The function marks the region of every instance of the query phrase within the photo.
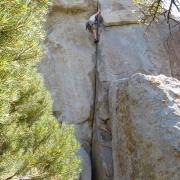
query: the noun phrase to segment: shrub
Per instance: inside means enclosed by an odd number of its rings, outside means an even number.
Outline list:
[[[41,57],[43,50],[40,44],[44,37],[44,33],[42,29],[42,24],[46,16],[48,4],[48,0],[1,0],[0,3],[0,179],[12,179],[16,177],[26,176],[30,179],[46,179],[71,180],[76,179],[80,171],[79,163],[81,159],[75,155],[76,150],[80,147],[73,134],[75,127],[64,124],[60,126],[56,119],[52,116],[52,103],[49,94],[43,85],[41,78],[33,67]]]

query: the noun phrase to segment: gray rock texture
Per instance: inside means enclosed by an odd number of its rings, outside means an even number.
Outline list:
[[[99,0],[100,5],[101,5],[100,7],[102,11],[101,15],[104,21],[104,25],[107,26],[114,26],[132,24],[137,24],[137,19],[138,21],[137,15],[132,14],[132,9],[137,9],[134,7],[132,7],[132,1],[128,0]],[[140,15],[139,13],[138,15]]]
[[[178,50],[180,42],[180,36],[178,32],[175,32],[173,35],[173,37],[169,37],[166,41],[166,49],[169,55],[169,59],[171,68],[171,72],[172,76],[180,80],[180,51]]]
[[[111,157],[111,155],[107,156],[103,156],[103,163],[102,160],[101,155],[104,151],[108,151],[109,155],[112,149],[111,146],[112,135],[111,124],[112,123],[109,117],[109,100],[108,102],[109,86],[110,82],[117,79],[128,78],[137,73],[142,73],[148,75],[156,75],[163,74],[167,76],[171,76],[172,72],[176,72],[172,69],[173,64],[170,60],[170,54],[166,39],[168,38],[169,34],[167,26],[163,24],[161,25],[155,26],[155,30],[152,29],[145,37],[144,35],[145,27],[141,25],[136,24],[119,26],[113,26],[107,27],[103,17],[101,21],[99,29],[100,41],[98,45],[97,56],[97,64],[96,87],[96,92],[95,117],[93,129],[92,159],[93,165],[93,175],[94,179],[100,180],[104,180],[105,178],[114,179],[113,174],[113,163]],[[171,53],[172,59],[177,62],[179,60],[173,51],[176,51],[176,41],[170,38],[171,47],[175,47]],[[101,7],[106,6],[110,3],[112,3],[115,1],[101,1]],[[102,15],[104,11],[103,7],[101,13]],[[118,1],[123,4],[125,1]],[[106,162],[106,169],[103,164]],[[124,7],[127,3],[126,1]],[[175,67],[178,69],[178,66]],[[175,71],[178,73],[178,70]]]
[[[74,1],[70,0],[53,0],[47,20],[45,23],[45,28],[47,35],[44,43],[46,52],[43,59],[38,65],[38,69],[44,80],[45,85],[50,92],[53,100],[53,110],[55,115],[59,121],[67,122],[69,124],[74,124],[76,127],[75,135],[82,145],[82,147],[87,153],[81,153],[83,160],[83,171],[81,175],[81,180],[91,180],[91,164],[90,158],[92,135],[92,126],[94,110],[93,105],[94,107],[95,68],[96,47],[92,40],[91,34],[85,30],[85,24],[88,19],[97,9],[97,0],[78,0]],[[87,166],[85,162],[88,162]],[[81,152],[83,152],[82,148]]]
[[[175,34],[175,38],[169,37],[169,32],[167,26],[160,24],[150,31],[148,35],[144,36],[145,27],[136,23],[138,14],[132,14],[131,11],[133,9],[131,0],[98,0],[75,0],[52,0],[52,5],[45,25],[45,29],[47,36],[44,43],[46,52],[42,60],[37,67],[44,80],[45,85],[50,92],[53,100],[53,112],[59,121],[63,121],[76,126],[75,134],[82,146],[79,153],[83,159],[82,165],[84,169],[80,178],[82,180],[115,180],[119,178],[117,166],[119,162],[114,154],[112,147],[112,143],[114,134],[117,130],[112,129],[112,114],[113,108],[111,100],[108,99],[110,83],[123,78],[128,78],[137,73],[156,76],[162,74],[170,77],[174,77],[180,80],[180,55],[179,51],[180,37],[178,33]],[[85,30],[85,24],[89,17],[97,11],[97,2],[101,11],[101,16],[98,31],[100,41],[96,47],[92,41],[91,34]],[[91,163],[92,161],[92,177],[91,174]],[[131,173],[131,169],[128,169],[128,173]],[[137,179],[143,176],[139,175]],[[125,149],[122,153],[126,153]]]
[[[71,0],[52,0],[52,6],[53,12],[58,11],[65,12],[69,12],[78,13],[90,11],[91,11],[93,6],[93,8],[97,8],[97,0],[75,0],[77,1]]]
[[[91,180],[92,176],[91,163],[91,161],[89,157],[89,155],[82,147],[78,150],[77,155],[80,156],[82,159],[81,165],[83,168],[83,170],[79,179],[80,180]]]
[[[117,80],[113,82],[111,82],[109,95],[110,117],[112,124],[112,130],[113,142],[112,144],[114,164],[114,180],[148,180],[152,179],[157,180],[168,179],[175,180],[179,180],[180,174],[180,98],[180,83],[177,79],[165,77],[164,75],[156,76],[148,76],[141,74],[137,74],[128,79]]]

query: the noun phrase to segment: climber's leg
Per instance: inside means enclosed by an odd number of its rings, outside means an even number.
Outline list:
[[[100,41],[97,39],[96,30],[93,30],[93,34],[92,32],[93,36],[94,43],[98,43]]]
[[[92,36],[94,43],[100,42],[97,40],[97,36],[95,28],[92,26],[88,26],[89,33],[90,31],[92,34]]]
[[[97,39],[96,35],[96,31],[94,29],[92,35],[93,36],[93,40],[96,40]]]
[[[92,31],[92,38],[94,41],[94,33]]]

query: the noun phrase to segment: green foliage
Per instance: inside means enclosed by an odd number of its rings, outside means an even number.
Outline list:
[[[144,15],[138,17],[138,23],[142,23],[148,26],[149,25],[154,22],[158,22],[158,15],[159,15],[164,12],[163,11],[161,0],[147,0],[149,1],[141,0],[133,0],[134,3],[142,13]]]
[[[64,124],[60,126],[56,119],[52,116],[52,103],[49,95],[44,87],[41,79],[33,67],[40,58],[43,51],[40,43],[44,37],[44,33],[41,27],[47,12],[48,0],[1,0],[0,3],[0,180],[11,179],[14,177],[27,176],[31,179],[46,179],[69,180],[76,179],[81,170],[79,166],[80,158],[74,155],[79,146],[79,144],[76,140],[73,134],[74,130],[73,126],[68,126]]]

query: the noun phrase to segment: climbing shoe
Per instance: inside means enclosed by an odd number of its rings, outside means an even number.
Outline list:
[[[96,39],[95,38],[94,43],[98,43],[100,41]]]

